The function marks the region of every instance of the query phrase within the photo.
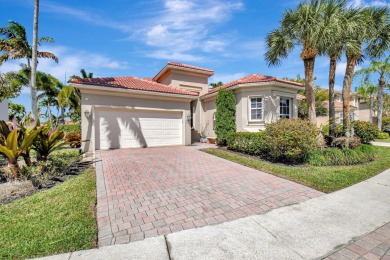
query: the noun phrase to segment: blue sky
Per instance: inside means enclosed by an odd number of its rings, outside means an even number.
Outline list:
[[[295,7],[299,1],[287,0],[263,0],[259,1],[239,0],[205,0],[201,1],[191,0],[165,0],[131,1],[125,0],[97,1],[55,1],[41,0],[39,27],[39,36],[49,36],[55,39],[55,44],[41,46],[40,50],[51,51],[59,57],[59,64],[49,60],[40,60],[38,69],[54,76],[63,81],[71,75],[78,74],[82,67],[88,72],[94,72],[94,77],[119,76],[130,75],[140,77],[154,76],[168,61],[175,61],[212,69],[216,72],[209,82],[221,81],[226,83],[252,73],[257,73],[280,77],[294,77],[298,74],[303,75],[303,64],[299,57],[299,47],[278,67],[268,67],[264,59],[265,47],[264,43],[267,33],[277,27],[284,10]],[[0,27],[6,26],[8,20],[17,21],[26,27],[29,39],[32,39],[33,1],[23,0],[0,0]],[[317,78],[316,85],[327,87],[328,59],[318,57],[314,74]],[[390,3],[384,0],[353,0],[350,5],[365,5],[384,6]],[[1,73],[17,69],[23,61],[6,62],[0,68]],[[337,72],[336,88],[340,88],[346,61],[340,60]],[[24,104],[29,109],[29,92],[26,88],[15,102]],[[366,60],[362,67],[369,65]]]

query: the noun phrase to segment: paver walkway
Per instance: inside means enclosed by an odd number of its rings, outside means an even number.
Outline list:
[[[98,193],[97,214],[99,230],[99,246],[105,246],[115,244],[121,244],[202,226],[214,224],[255,214],[262,214],[272,209],[304,201],[324,194],[299,184],[243,166],[228,161],[202,152],[190,147],[173,147],[100,151],[97,155],[102,161],[97,164],[97,187]]]
[[[390,223],[388,223],[370,233],[354,241],[345,247],[334,253],[325,259],[328,260],[348,260],[352,259],[367,260],[390,260]]]

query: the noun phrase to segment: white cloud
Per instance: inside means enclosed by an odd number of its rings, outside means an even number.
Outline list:
[[[44,12],[55,13],[66,16],[67,20],[71,17],[93,24],[107,27],[127,32],[131,30],[130,26],[125,23],[121,22],[117,22],[106,17],[104,17],[104,14],[100,14],[96,11],[90,10],[86,11],[74,8],[61,4],[50,2],[45,1],[41,5],[41,11]]]
[[[166,50],[156,50],[158,51],[153,51],[146,54],[146,56],[153,58],[166,60],[175,61],[193,62],[197,61],[201,61],[205,58],[203,56],[188,54],[189,53],[178,52]]]
[[[154,17],[140,23],[141,28],[135,33],[133,39],[139,40],[140,39],[155,50],[146,55],[152,57],[151,53],[159,54],[154,57],[158,59],[165,59],[170,58],[168,54],[174,54],[175,57],[183,57],[186,61],[198,60],[202,59],[201,55],[195,55],[194,52],[211,52],[215,51],[219,52],[223,52],[227,42],[223,36],[213,34],[212,30],[215,24],[222,23],[228,20],[233,12],[242,8],[243,4],[237,0],[231,2],[227,2],[219,0],[207,0],[203,1],[187,0],[165,0],[163,10]]]
[[[369,6],[378,7],[382,7],[389,6],[390,4],[388,2],[379,0],[370,1],[360,0],[354,0],[350,1],[350,6],[355,8],[358,7]]]
[[[216,74],[212,76],[209,80],[209,82],[213,83],[222,82],[225,84],[235,80],[237,80],[248,75],[247,73],[239,72],[238,73],[230,74]]]
[[[346,68],[347,64],[346,62],[338,62],[337,64],[336,71],[336,75],[341,75],[341,76],[345,75]],[[356,67],[355,65],[355,71],[357,71],[357,70],[361,69],[361,67],[357,65]]]
[[[101,54],[88,52],[81,50],[76,50],[61,46],[57,46],[55,47],[50,47],[42,48],[42,50],[54,53],[59,58],[59,62],[57,65],[54,61],[47,59],[39,59],[38,70],[48,73],[62,81],[65,81],[65,75],[68,79],[72,75],[78,75],[81,68],[83,68],[88,72],[94,72],[94,76],[99,76],[99,74],[105,74],[107,70],[121,69],[125,69],[129,68],[128,64],[125,62],[114,60]],[[15,71],[20,69],[20,64],[26,62],[23,60],[17,60],[15,61],[5,62],[0,68],[1,72]]]

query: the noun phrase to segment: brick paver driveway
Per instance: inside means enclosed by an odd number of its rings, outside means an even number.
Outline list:
[[[254,214],[262,214],[272,209],[304,201],[308,199],[322,195],[322,193],[299,184],[280,178],[204,153],[193,148],[194,147],[174,147],[114,150],[97,152],[97,157],[103,160],[97,164],[97,189],[98,193],[97,214],[99,229],[99,245],[103,246],[128,242],[202,226],[210,224],[214,224]]]

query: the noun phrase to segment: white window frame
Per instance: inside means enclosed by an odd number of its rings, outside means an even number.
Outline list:
[[[248,99],[248,122],[263,122],[264,120],[264,114],[265,104],[265,100],[264,96],[249,96]],[[252,119],[251,116],[251,110],[252,112],[251,103],[251,99],[255,99],[256,98],[261,98],[262,100],[262,108],[261,119]]]
[[[281,116],[280,111],[281,107],[280,105],[281,99],[284,99],[289,100],[289,115],[288,113],[289,119],[293,118],[293,116],[291,115],[293,115],[292,111],[293,107],[293,98],[281,96],[279,98],[279,102],[278,111],[279,119],[281,119]]]

